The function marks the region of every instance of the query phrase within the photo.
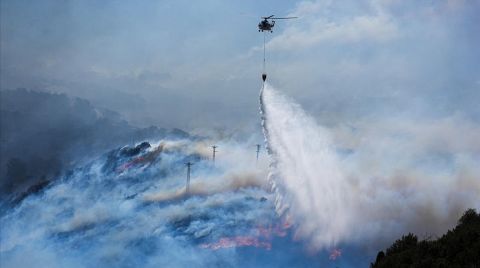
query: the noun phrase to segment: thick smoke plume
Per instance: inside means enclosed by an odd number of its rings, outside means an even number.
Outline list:
[[[317,124],[314,119],[306,114],[299,105],[281,94],[266,83],[260,97],[264,131],[271,158],[271,182],[276,194],[276,208],[279,213],[291,215],[297,228],[296,236],[310,241],[310,245],[314,250],[331,247],[339,243],[348,244],[368,241],[369,247],[377,247],[407,232],[413,232],[423,237],[441,234],[454,225],[456,220],[467,207],[479,207],[480,181],[474,176],[480,174],[478,168],[474,163],[479,156],[474,146],[472,150],[458,153],[447,148],[428,150],[432,146],[416,147],[423,148],[409,154],[404,150],[419,140],[405,138],[405,133],[392,133],[388,135],[377,130],[375,139],[370,143],[361,142],[346,148],[339,145],[353,144],[354,138],[343,133],[343,141],[338,129],[323,127]],[[443,163],[443,168],[432,164],[437,162]],[[370,133],[356,133],[357,136],[367,135]]]
[[[211,161],[211,141],[184,139],[164,139],[156,142],[144,142],[134,147],[125,146],[111,151],[61,177],[38,193],[29,195],[15,207],[7,210],[0,217],[1,234],[0,253],[0,266],[5,267],[217,267],[264,267],[268,265],[285,268],[286,263],[295,266],[308,266],[319,261],[330,262],[326,256],[306,257],[292,238],[290,231],[292,225],[284,218],[278,217],[273,204],[273,195],[268,189],[265,156],[256,165],[255,144],[239,144],[233,141],[217,141],[219,150],[215,164]],[[185,193],[186,161],[193,162],[190,194]],[[287,251],[295,254],[279,254]],[[250,258],[254,250],[255,258]]]
[[[267,184],[265,178],[261,173],[252,171],[251,173],[243,174],[228,174],[217,177],[212,177],[207,181],[196,181],[191,184],[189,190],[189,196],[206,196],[224,192],[235,191],[239,190],[239,189],[251,187],[267,189]],[[162,191],[144,196],[146,201],[161,202],[171,201],[186,197],[186,187],[184,186],[172,191]]]

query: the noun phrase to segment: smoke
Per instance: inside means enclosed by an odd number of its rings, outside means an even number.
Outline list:
[[[252,187],[267,190],[267,181],[265,176],[259,172],[247,172],[244,174],[228,174],[217,177],[212,177],[207,180],[192,182],[189,189],[189,196],[206,196],[224,192],[241,190],[239,189]],[[185,197],[186,187],[184,186],[174,191],[164,191],[147,195],[145,197],[145,201],[161,202],[176,200]]]
[[[291,215],[296,227],[296,236],[308,241],[312,249],[330,248],[338,244],[364,244],[377,249],[408,232],[413,232],[422,237],[439,235],[455,225],[456,220],[466,208],[479,206],[480,187],[478,163],[479,155],[477,141],[468,137],[476,135],[478,129],[467,124],[461,120],[455,120],[456,124],[451,124],[452,119],[431,123],[423,122],[420,126],[409,124],[407,120],[396,120],[397,128],[387,127],[378,123],[367,126],[359,124],[349,128],[320,126],[294,102],[281,94],[269,85],[265,84],[260,97],[264,130],[271,157],[271,170],[270,177],[276,196],[276,208],[279,213]],[[458,129],[468,129],[469,133],[459,133]],[[456,140],[441,140],[445,136]],[[457,138],[467,136],[463,141]],[[440,132],[435,137],[434,132]]]
[[[453,117],[420,125],[404,120],[393,123],[360,121],[353,125],[320,126],[295,103],[266,84],[261,96],[262,118],[270,159],[262,153],[256,162],[256,138],[237,140],[232,138],[210,140],[196,137],[163,139],[115,149],[67,172],[42,189],[20,201],[15,207],[5,209],[0,217],[1,235],[0,251],[2,267],[133,267],[182,267],[191,266],[214,267],[336,267],[357,267],[370,262],[378,250],[407,232],[432,235],[444,233],[467,207],[478,207],[480,188],[478,179],[479,167],[478,127],[462,117]],[[185,162],[193,162],[189,195],[185,195],[186,175]],[[216,162],[212,161],[212,144],[217,145]],[[433,139],[428,137],[437,132],[441,132]],[[470,133],[460,137],[458,131]]]
[[[261,155],[260,161],[256,164],[255,144],[237,143],[231,140],[217,141],[219,151],[214,165],[207,150],[210,142],[206,140],[162,140],[148,145],[143,143],[135,148],[127,146],[111,151],[83,166],[79,166],[67,175],[59,178],[38,194],[31,194],[13,208],[7,210],[0,218],[1,232],[0,261],[1,267],[156,267],[160,266],[173,267],[199,266],[206,267],[256,267],[268,265],[283,267],[287,264],[302,266],[320,263],[319,259],[329,263],[328,255],[308,257],[291,237],[289,219],[277,215],[273,202],[273,195],[268,189],[266,158]],[[184,164],[188,161],[193,162],[190,196],[185,195],[186,169]],[[252,249],[255,253],[255,259],[251,258]],[[280,254],[287,251],[293,254]]]
[[[70,97],[66,95],[19,89],[0,91],[0,127],[1,131],[0,154],[0,200],[4,201],[18,197],[41,184],[52,180],[67,170],[72,169],[80,163],[90,161],[92,156],[101,154],[106,150],[127,142],[152,138],[169,137],[186,138],[189,134],[178,129],[168,130],[155,127],[139,128],[131,125],[115,112],[95,107],[88,101],[83,99]]]

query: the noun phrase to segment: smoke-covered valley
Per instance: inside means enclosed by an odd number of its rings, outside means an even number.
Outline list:
[[[93,158],[89,163],[76,167],[38,192],[29,195],[13,208],[6,211],[1,217],[2,239],[0,250],[2,266],[9,267],[139,267],[156,267],[160,266],[177,267],[257,267],[274,266],[279,267],[310,266],[322,263],[333,267],[336,249],[332,248],[319,252],[306,252],[301,240],[296,237],[290,216],[277,213],[274,203],[275,197],[267,180],[268,160],[263,153],[257,163],[253,143],[238,143],[232,140],[216,141],[220,149],[215,164],[211,159],[211,140],[173,137],[138,144],[134,147],[124,146]],[[190,190],[186,192],[186,162],[193,162]],[[359,259],[367,260],[366,256],[352,255],[351,263]]]
[[[193,136],[179,131],[157,130],[135,143],[99,135],[95,136],[98,147],[82,150],[74,143],[66,143],[69,152],[78,154],[70,166],[57,166],[62,171],[52,175],[49,183],[25,195],[2,211],[0,253],[2,265],[6,267],[90,267],[94,266],[113,267],[184,267],[191,266],[214,267],[355,267],[368,265],[378,251],[403,234],[412,232],[423,238],[440,235],[455,225],[456,219],[469,207],[478,208],[480,191],[478,163],[480,150],[476,139],[480,129],[465,118],[455,117],[419,124],[414,121],[398,120],[395,124],[359,122],[353,126],[338,125],[330,126],[321,125],[294,101],[266,83],[260,94],[260,114],[268,155],[262,150],[257,163],[254,146],[260,141],[255,135],[243,139]],[[187,162],[193,163],[188,193],[186,188]],[[470,132],[461,140],[450,139],[459,132]],[[213,144],[218,145],[216,162],[211,157]],[[121,134],[117,127],[107,133]],[[439,134],[431,139],[432,131]]]
[[[292,221],[288,216],[277,213],[274,203],[275,198],[268,180],[268,157],[261,151],[257,163],[254,145],[262,140],[254,137],[229,138],[223,134],[212,135],[215,139],[191,135],[179,130],[166,130],[157,128],[139,129],[129,125],[113,112],[95,108],[86,101],[62,95],[23,90],[2,92],[2,146],[2,154],[8,161],[3,162],[6,172],[2,176],[2,203],[0,257],[3,267],[82,267],[101,266],[106,267],[159,266],[179,267],[194,266],[220,267],[259,266],[307,266],[322,263],[334,265],[332,258],[337,258],[336,248],[332,247],[320,252],[307,252],[302,241],[294,237]],[[189,161],[193,163],[189,195],[186,194],[186,168],[184,164]],[[216,163],[212,163],[210,145],[216,143],[219,147]],[[360,259],[367,261],[367,255],[352,254],[348,262]],[[46,166],[39,166],[40,158],[60,160],[47,162]],[[14,166],[12,158],[24,164]]]

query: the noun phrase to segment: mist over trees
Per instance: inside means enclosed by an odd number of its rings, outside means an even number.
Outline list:
[[[168,136],[185,137],[189,134],[179,129],[169,130],[156,127],[138,128],[131,125],[115,112],[94,107],[89,101],[83,99],[70,97],[64,94],[41,92],[24,89],[0,91],[1,96],[0,111],[0,194],[3,199],[26,191],[30,188],[43,184],[71,167],[76,163],[90,158],[95,155],[111,148],[142,141],[146,139]]]

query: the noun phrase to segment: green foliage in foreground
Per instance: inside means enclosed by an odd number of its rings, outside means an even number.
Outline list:
[[[449,231],[439,239],[431,241],[419,241],[415,235],[409,234],[396,241],[385,251],[380,251],[377,256],[375,263],[370,264],[372,268],[387,267],[391,268],[398,267],[465,267],[480,268],[480,214],[473,209],[468,209],[459,220],[457,225],[454,229]]]

